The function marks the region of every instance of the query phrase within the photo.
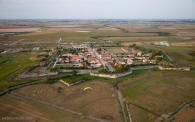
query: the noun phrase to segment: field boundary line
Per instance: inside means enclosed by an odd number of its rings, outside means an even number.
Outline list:
[[[118,87],[117,83],[114,87],[115,92],[117,96],[118,101],[122,112],[124,122],[127,122],[127,119],[124,106],[122,99],[122,95],[119,90]]]
[[[130,102],[129,103],[129,104],[133,104],[132,105],[145,111],[146,112],[151,113],[151,114],[159,117],[160,115],[156,113],[151,111],[146,108],[134,103]]]
[[[129,101],[125,101],[125,103],[128,115],[129,119],[129,122],[132,122],[132,120],[129,107],[128,102]]]

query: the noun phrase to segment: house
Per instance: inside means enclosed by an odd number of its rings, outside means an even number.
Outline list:
[[[119,64],[124,64],[122,65],[127,64],[123,61],[118,61]]]
[[[65,63],[69,63],[70,62],[69,59],[65,59],[64,61]]]
[[[72,58],[71,61],[74,62],[82,62],[84,61],[80,58]]]
[[[69,57],[74,55],[70,53],[67,53],[62,55],[64,57]]]
[[[61,58],[59,58],[58,57],[57,62],[62,62],[64,60]]]
[[[133,60],[129,59],[127,60],[127,64],[130,64],[128,65],[133,64]]]
[[[137,54],[137,56],[142,56],[142,52],[140,50]]]

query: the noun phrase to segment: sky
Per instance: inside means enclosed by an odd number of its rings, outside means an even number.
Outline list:
[[[195,19],[195,0],[0,0],[0,19]]]

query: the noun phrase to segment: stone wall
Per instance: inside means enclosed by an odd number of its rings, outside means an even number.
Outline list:
[[[106,74],[92,73],[91,71],[90,75],[93,76],[95,76],[109,78],[117,78],[132,74],[134,70],[139,70],[148,69],[159,68],[161,70],[169,70],[184,71],[190,71],[190,67],[186,67],[174,68],[167,68],[160,66],[156,65],[152,65],[150,66],[142,66],[132,67],[130,71],[125,73],[117,74]]]
[[[161,70],[170,70],[183,71],[190,71],[190,67],[181,67],[177,68],[165,67],[159,66],[158,68]]]
[[[155,65],[151,65],[153,66],[142,66],[132,67],[130,71],[128,72],[123,73],[119,74],[106,74],[92,73],[91,71],[90,75],[92,76],[95,76],[109,78],[117,78],[132,74],[134,70],[138,70],[147,69],[157,68],[159,66]]]
[[[95,76],[109,78],[117,78],[131,74],[132,74],[132,70],[130,70],[130,71],[125,73],[119,74],[100,74],[94,73],[90,73],[91,76]]]

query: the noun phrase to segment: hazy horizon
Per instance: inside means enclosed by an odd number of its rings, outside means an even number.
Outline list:
[[[0,0],[0,19],[85,19],[126,19],[130,20],[139,19],[169,19],[195,19],[195,0],[119,0],[79,0],[23,0]]]

